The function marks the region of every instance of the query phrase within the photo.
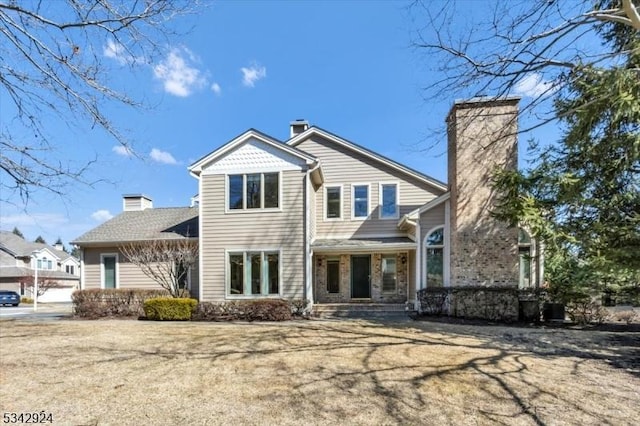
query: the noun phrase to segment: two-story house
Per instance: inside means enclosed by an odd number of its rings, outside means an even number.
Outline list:
[[[290,138],[283,142],[252,128],[192,164],[188,170],[198,182],[197,206],[173,209],[154,209],[148,196],[125,196],[123,213],[73,241],[83,249],[83,288],[118,287],[150,287],[154,285],[124,258],[118,247],[127,242],[161,238],[198,238],[200,263],[191,274],[191,294],[204,302],[273,297],[305,298],[315,303],[347,302],[416,303],[416,291],[424,287],[491,286],[518,287],[536,285],[541,276],[533,245],[524,233],[518,242],[518,231],[494,220],[489,213],[497,198],[491,186],[491,175],[496,167],[517,167],[517,98],[497,100],[475,99],[455,103],[447,119],[449,130],[448,185],[303,120],[290,123]]]
[[[16,291],[22,296],[34,298],[32,285],[36,270],[38,270],[39,282],[44,282],[48,288],[38,299],[43,302],[62,302],[71,300],[71,293],[79,288],[80,272],[80,261],[64,251],[62,246],[52,246],[45,244],[26,241],[21,237],[7,231],[0,231],[0,289]]]

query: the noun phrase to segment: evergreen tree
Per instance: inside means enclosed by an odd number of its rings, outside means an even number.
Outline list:
[[[18,236],[24,239],[24,236],[20,230],[16,227],[15,226],[12,232],[13,234]]]
[[[39,236],[33,241],[36,243],[47,244],[45,240],[41,237],[43,236]]]

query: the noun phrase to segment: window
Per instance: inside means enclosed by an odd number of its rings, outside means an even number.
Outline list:
[[[52,260],[50,260],[45,256],[41,257],[43,258],[37,260],[37,268],[43,270],[51,270],[53,269],[53,265]]]
[[[257,173],[253,174],[228,175],[228,210],[234,210],[254,209],[267,208],[279,208],[279,173]]]
[[[177,280],[179,290],[180,289],[189,289],[189,280],[190,276],[189,269],[185,267],[183,262],[177,262],[175,265],[175,276]]]
[[[354,218],[367,218],[369,211],[369,185],[353,185],[352,188],[352,192],[353,206],[352,213]]]
[[[426,274],[426,287],[443,287],[444,283],[444,228],[440,227],[432,231],[427,237],[425,241]]]
[[[277,252],[241,252],[229,253],[228,258],[228,295],[234,295],[257,296],[278,295],[280,292],[279,255]]]
[[[327,292],[330,293],[339,293],[340,291],[339,281],[340,271],[340,265],[339,260],[335,259],[327,260],[327,278],[326,276]]]
[[[396,219],[399,217],[399,213],[397,195],[397,184],[380,184],[380,195],[381,199],[380,204],[380,218],[385,219]]]
[[[519,229],[518,234],[519,256],[519,288],[526,288],[531,287],[531,272],[532,248],[531,239],[528,233],[522,229]]]
[[[396,292],[396,283],[397,269],[396,256],[395,255],[391,256],[382,256],[382,292]]]
[[[75,269],[74,265],[66,265],[65,268],[66,273],[73,275],[75,274]]]
[[[113,288],[117,288],[117,255],[102,255],[102,288],[108,289]]]
[[[331,187],[326,187],[326,219],[337,219],[341,218],[342,207],[341,204],[342,204],[341,187],[339,186],[335,186]]]

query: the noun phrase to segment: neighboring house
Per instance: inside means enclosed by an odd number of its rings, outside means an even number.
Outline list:
[[[126,242],[163,238],[183,238],[186,221],[191,222],[189,238],[199,238],[199,270],[191,272],[191,293],[201,301],[218,301],[272,297],[305,298],[315,303],[348,302],[417,303],[417,290],[430,287],[536,287],[542,277],[535,246],[524,232],[508,227],[492,218],[489,212],[497,197],[491,187],[491,174],[496,167],[517,167],[517,98],[498,100],[474,99],[455,103],[447,119],[449,130],[448,185],[304,121],[291,122],[290,139],[284,142],[251,129],[192,164],[188,171],[198,180],[199,190],[190,208],[153,209],[148,196],[125,196],[123,213],[74,241],[83,251],[83,288],[118,287],[149,287],[155,285],[125,260],[117,248]]]
[[[52,246],[45,244],[26,241],[21,237],[7,231],[0,231],[0,288],[6,290],[12,290],[17,292],[22,296],[33,298],[33,290],[29,284],[29,279],[33,280],[37,267],[39,280],[45,280],[47,284],[56,283],[37,299],[43,302],[60,302],[71,301],[71,293],[79,288],[80,274],[80,261],[64,251],[61,245]]]

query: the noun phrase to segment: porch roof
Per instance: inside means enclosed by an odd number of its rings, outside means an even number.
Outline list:
[[[410,250],[416,248],[416,243],[408,237],[390,237],[388,238],[363,238],[341,239],[319,239],[314,241],[311,245],[312,249],[317,252],[363,252],[380,251],[403,250]]]

